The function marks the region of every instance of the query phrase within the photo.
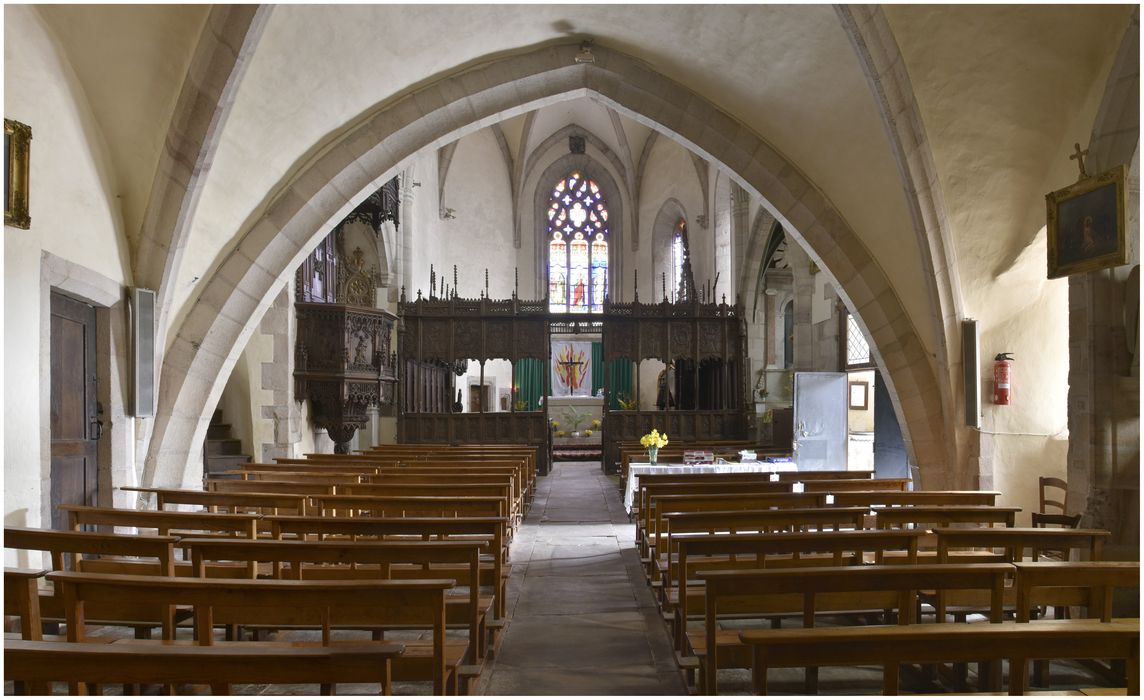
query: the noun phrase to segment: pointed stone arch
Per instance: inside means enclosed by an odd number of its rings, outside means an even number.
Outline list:
[[[326,228],[397,171],[402,162],[424,148],[474,131],[489,123],[564,100],[590,96],[622,114],[668,136],[729,173],[750,193],[762,199],[789,233],[805,247],[822,269],[832,276],[843,299],[854,308],[868,308],[867,326],[892,396],[904,410],[907,446],[912,461],[920,465],[923,488],[958,486],[948,478],[944,449],[946,429],[933,368],[917,333],[881,268],[827,197],[790,162],[755,133],[709,101],[637,59],[601,45],[594,46],[595,64],[576,64],[577,43],[550,45],[490,60],[388,100],[340,132],[343,136],[276,189],[263,214],[238,234],[238,245],[206,283],[202,295],[194,302],[162,362],[162,381],[153,435],[146,457],[145,484],[192,483],[202,471],[199,450],[215,402],[241,349],[287,276]]]

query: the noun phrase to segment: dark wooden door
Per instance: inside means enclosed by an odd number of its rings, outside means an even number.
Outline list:
[[[53,528],[64,528],[68,524],[61,518],[57,507],[61,504],[98,505],[98,441],[101,431],[97,410],[96,339],[96,311],[92,306],[52,292],[51,301],[50,357],[51,369],[51,499]]]

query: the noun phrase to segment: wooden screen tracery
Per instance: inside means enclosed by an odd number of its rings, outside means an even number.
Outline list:
[[[602,320],[603,359],[605,363],[621,359],[637,362],[649,358],[675,363],[673,394],[674,404],[659,410],[616,410],[605,407],[603,425],[604,467],[617,464],[619,442],[635,442],[654,427],[680,442],[747,439],[751,416],[745,406],[743,369],[746,359],[745,325],[740,305],[706,304],[694,300],[681,302],[606,304]]]
[[[404,443],[496,443],[538,445],[537,463],[543,474],[548,472],[549,432],[544,411],[517,411],[515,406],[508,412],[463,412],[454,410],[455,376],[464,373],[467,361],[506,360],[515,363],[526,358],[547,359],[549,352],[549,316],[546,301],[525,301],[514,297],[506,300],[468,299],[457,296],[424,298],[419,295],[416,300],[399,302],[399,365],[401,369],[402,399],[398,416],[398,441]]]

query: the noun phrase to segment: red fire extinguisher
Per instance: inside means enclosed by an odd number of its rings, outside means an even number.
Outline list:
[[[1010,405],[1012,398],[1012,353],[1004,352],[996,355],[993,370],[993,384],[994,388],[993,403],[997,405]]]

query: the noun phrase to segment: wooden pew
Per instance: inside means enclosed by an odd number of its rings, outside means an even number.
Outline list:
[[[953,525],[991,527],[1014,527],[1016,514],[1022,509],[1016,507],[998,506],[898,506],[874,508],[874,527],[878,529],[893,529],[908,528],[918,530],[924,533],[919,542],[922,560],[937,561],[936,535],[932,534],[932,528],[948,528]],[[992,555],[963,555],[955,558],[962,563],[997,561]]]
[[[310,497],[310,506],[315,514],[347,513],[360,517],[507,517],[504,499],[496,497],[466,496],[396,496],[325,495]]]
[[[292,460],[282,462],[260,463],[251,462],[238,465],[237,469],[221,472],[224,475],[250,479],[259,478],[263,475],[270,476],[269,480],[274,480],[274,474],[292,474],[296,473],[313,474],[329,474],[340,475],[351,474],[366,475],[375,473],[380,466],[377,462],[361,462],[351,461],[332,463],[304,460]]]
[[[859,479],[816,479],[803,481],[804,490],[808,492],[828,492],[832,493],[856,491],[882,491],[905,492],[908,488],[911,480],[907,478],[861,478]]]
[[[323,647],[331,644],[331,628],[342,626],[422,625],[433,632],[427,645],[416,641],[405,642],[406,652],[393,663],[394,680],[432,680],[434,695],[454,694],[458,689],[466,644],[448,643],[445,638],[445,592],[454,586],[453,580],[359,581],[216,580],[207,578],[155,577],[57,572],[47,575],[67,602],[68,642],[85,641],[88,611],[91,606],[128,598],[140,604],[172,608],[177,605],[192,605],[198,644],[242,647],[250,642],[216,643],[212,629],[217,625],[268,625],[284,627],[309,626],[321,630]],[[164,641],[174,640],[174,624],[164,623]]]
[[[640,535],[641,521],[637,516],[649,509],[651,499],[659,496],[674,495],[760,494],[777,493],[791,493],[792,485],[788,483],[773,482],[768,479],[766,474],[758,474],[754,475],[744,474],[738,480],[713,482],[694,480],[677,479],[668,481],[656,480],[645,482],[642,478],[639,484],[639,491],[635,499],[636,508],[633,513],[637,518],[637,539]]]
[[[1139,562],[1113,562],[1109,561],[1081,562],[1052,562],[1016,562],[1017,620],[1021,622],[1030,621],[1030,611],[1040,606],[1078,605],[1088,608],[1088,617],[1096,617],[1105,622],[1112,621],[1113,592],[1117,588],[1139,588]]]
[[[466,580],[477,583],[480,577],[480,552],[488,547],[487,542],[471,541],[330,541],[203,539],[192,542],[189,547],[196,577],[209,576],[207,562],[240,562],[245,564],[248,578],[257,578],[260,563],[270,563],[273,578],[291,580],[314,580],[393,579],[395,566],[413,565],[413,571],[406,571],[406,578],[432,578],[444,574],[432,566],[458,564],[468,568]],[[470,585],[468,595],[458,598],[446,596],[447,622],[461,624],[467,627],[470,641],[469,662],[478,664],[484,656],[486,614],[494,604],[493,596],[481,597],[479,585]]]
[[[678,561],[678,548],[673,541],[673,537],[684,534],[749,533],[762,534],[784,532],[818,532],[862,529],[867,510],[863,508],[811,508],[807,509],[775,509],[752,511],[703,511],[683,513],[663,513],[664,531],[660,538],[666,537],[667,543],[654,562],[657,580],[661,580],[669,574],[674,578],[674,570],[669,571],[669,554],[672,568]],[[664,582],[665,591],[670,587]]]
[[[57,508],[68,515],[69,529],[79,531],[88,526],[104,526],[154,530],[161,536],[170,535],[180,537],[207,536],[214,537],[229,535],[254,539],[258,534],[259,521],[262,516],[258,514],[206,513],[137,510],[62,504]]]
[[[813,627],[816,614],[823,611],[884,609],[897,610],[899,625],[913,622],[918,590],[937,590],[940,598],[945,591],[969,589],[986,591],[991,597],[990,620],[999,623],[1002,618],[1002,596],[1005,578],[1014,568],[1006,564],[972,564],[960,565],[934,564],[910,566],[884,565],[714,571],[701,572],[697,575],[705,581],[705,622],[702,636],[689,635],[692,650],[700,657],[701,693],[716,694],[718,667],[746,667],[751,661],[742,654],[747,650],[737,633],[719,634],[717,623],[721,603],[737,612],[748,611],[759,613],[790,610],[790,602],[782,597],[793,595],[801,597],[804,627]]]
[[[882,664],[884,668],[882,694],[899,695],[899,666],[904,663],[970,662],[984,658],[993,661],[1010,660],[1010,695],[1025,695],[1029,659],[1074,658],[1102,658],[1125,659],[1127,663],[1128,695],[1139,695],[1139,619],[1103,623],[1081,620],[961,625],[933,624],[822,629],[756,630],[740,632],[741,642],[752,648],[753,688],[758,695],[767,692],[766,671],[772,667],[798,667],[808,665],[857,665]]]
[[[27,569],[6,567],[4,579],[4,615],[19,617],[21,639],[34,641],[42,639],[42,621],[39,602],[40,597],[39,593],[40,581],[49,571],[41,569]]]
[[[888,552],[902,552],[906,563],[914,564],[917,560],[917,535],[910,532],[876,531],[857,530],[845,532],[742,534],[728,535],[679,535],[674,540],[679,559],[673,581],[677,590],[677,605],[674,610],[677,647],[681,656],[688,655],[687,624],[691,610],[705,609],[705,593],[701,580],[693,581],[699,571],[834,566],[859,566],[870,560],[882,565]],[[796,612],[801,608],[793,607],[787,612]]]
[[[646,557],[648,576],[652,575],[651,564],[656,555],[659,533],[663,532],[663,513],[692,512],[707,510],[756,510],[776,508],[803,508],[821,506],[826,494],[806,493],[772,493],[768,494],[752,494],[666,495],[650,498],[645,513],[640,514],[644,534],[639,542],[642,557]]]
[[[336,683],[379,683],[383,695],[391,695],[391,660],[405,652],[403,644],[389,643],[336,648],[243,645],[239,647],[114,645],[33,641],[7,641],[4,646],[5,680],[24,683],[66,682],[70,684],[210,684],[217,693],[228,694],[230,684],[320,684],[332,686]]]
[[[1008,561],[1017,562],[1023,559],[1025,550],[1054,549],[1065,551],[1077,550],[1086,553],[1089,561],[1099,561],[1102,557],[1103,542],[1110,534],[1107,530],[1094,529],[999,528],[981,528],[977,529],[955,528],[938,528],[933,531],[938,536],[938,556],[940,561],[948,561],[956,548],[985,549],[1004,549]]]
[[[300,483],[319,483],[329,485],[334,485],[350,483],[361,483],[366,477],[375,472],[374,468],[366,468],[360,471],[344,470],[324,470],[320,471],[306,470],[300,469],[296,471],[266,469],[268,470],[242,469],[222,472],[221,475],[237,478],[248,481],[293,482]]]
[[[117,557],[149,558],[149,564],[133,559],[128,566],[147,565],[155,576],[172,576],[175,571],[174,547],[178,537],[125,535],[8,527],[4,531],[4,548],[49,553],[53,570],[96,568],[109,557],[113,566],[124,562]],[[173,612],[154,606],[140,605],[136,600],[128,599],[103,601],[89,608],[88,616],[104,625],[132,627],[138,637],[149,637],[152,628],[174,621]],[[58,590],[45,589],[38,592],[38,605],[43,620],[58,622],[66,617],[67,603]],[[96,559],[82,559],[80,555],[94,555]]]
[[[1000,493],[995,491],[855,491],[834,493],[834,505],[847,507],[858,506],[899,506],[972,505],[993,506]]]
[[[505,483],[478,483],[468,482],[463,475],[456,475],[451,483],[425,483],[421,482],[405,483],[396,480],[383,483],[353,484],[345,485],[338,489],[339,494],[359,496],[381,496],[388,497],[417,496],[484,497],[501,499],[503,503],[503,513],[513,519],[514,525],[518,524],[524,515],[515,508],[516,504],[509,485]]]
[[[349,483],[346,479],[335,477],[298,482],[294,481],[248,480],[224,479],[207,479],[204,485],[207,492],[216,493],[271,494],[278,494],[299,496],[320,495],[333,495],[337,486]],[[358,477],[354,476],[355,482]]]
[[[875,528],[886,529],[926,525],[946,528],[953,524],[1000,525],[1006,527],[1014,527],[1016,514],[1022,510],[1018,507],[998,506],[903,506],[899,507],[878,507],[873,509],[875,516]]]
[[[268,493],[231,493],[145,487],[118,487],[122,490],[154,494],[156,498],[156,510],[164,511],[169,506],[198,506],[210,512],[227,512],[234,513],[251,512],[270,515],[306,513],[306,496]]]
[[[1039,561],[1035,562],[1017,562],[1016,599],[1017,622],[1029,622],[1033,609],[1070,606],[1085,607],[1088,618],[1097,617],[1104,623],[1112,620],[1113,596],[1116,588],[1139,588],[1139,562],[1083,562]],[[1034,661],[1033,673],[1039,686],[1048,687],[1050,679],[1048,661]],[[1108,670],[1100,667],[1099,672],[1103,673]]]
[[[508,559],[507,517],[447,518],[335,518],[284,516],[274,516],[266,518],[276,539],[292,537],[324,539],[331,538],[417,538],[423,541],[461,539],[475,539],[488,542],[491,561],[483,564],[480,585],[494,586],[497,608],[497,620],[503,622],[507,617],[506,594],[510,567]],[[491,572],[491,578],[486,578],[485,571]]]

